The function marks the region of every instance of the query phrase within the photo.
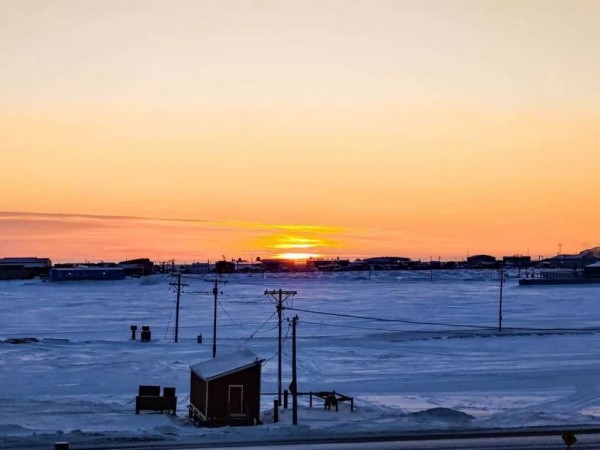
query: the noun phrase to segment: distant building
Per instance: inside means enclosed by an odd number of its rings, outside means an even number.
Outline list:
[[[596,263],[591,264],[584,267],[583,272],[583,276],[587,278],[600,278],[600,262],[596,262]]]
[[[402,257],[376,257],[366,258],[361,261],[369,265],[369,267],[375,270],[396,270],[408,267],[408,263],[412,260],[410,258]]]
[[[190,366],[191,372],[190,403],[189,407],[190,417],[202,423],[213,425],[251,425],[260,424],[261,367],[264,360],[257,357],[254,353],[246,349],[234,353],[221,356]]]
[[[71,281],[94,280],[98,281],[105,280],[120,280],[125,278],[125,270],[121,267],[78,266],[80,267],[62,268],[52,268],[49,273],[49,280],[57,282],[60,281]]]
[[[243,273],[254,273],[263,272],[263,267],[260,261],[255,262],[238,259],[235,263],[235,268],[236,272]]]
[[[0,258],[0,266],[16,266],[24,268],[48,268],[52,266],[52,261],[48,258],[26,257],[10,257],[6,258]]]
[[[117,264],[124,269],[126,276],[145,276],[150,275],[154,273],[154,263],[150,259],[146,258],[140,258],[136,259],[123,261]]]
[[[467,258],[467,265],[472,268],[484,268],[493,267],[497,264],[497,260],[494,256],[483,254],[471,256]]]
[[[235,271],[235,263],[230,261],[222,260],[221,261],[217,261],[215,264],[215,271],[218,273],[234,273]]]
[[[313,258],[306,259],[306,268],[310,270],[314,269],[321,271],[336,271],[345,270],[349,266],[350,262],[348,259],[332,258],[321,258],[317,259]]]
[[[24,257],[0,258],[0,280],[30,279],[39,276],[46,276],[52,265],[50,258]]]
[[[529,267],[531,264],[531,256],[516,255],[511,256],[504,256],[502,260],[505,265],[509,267]]]
[[[298,270],[298,264],[296,260],[286,259],[272,258],[274,259],[262,259],[261,262],[264,271],[271,272],[290,272]]]
[[[542,261],[542,266],[548,268],[564,268],[575,269],[580,268],[584,265],[583,258],[581,254],[560,254]]]
[[[211,267],[210,263],[208,263],[194,262],[194,263],[187,265],[183,267],[183,271],[187,273],[196,274],[205,274],[210,272],[211,271]]]
[[[349,262],[348,266],[343,269],[346,271],[364,271],[369,270],[369,264],[362,260],[358,259],[357,260],[350,262]]]

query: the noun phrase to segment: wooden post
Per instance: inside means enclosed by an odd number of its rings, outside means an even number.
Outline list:
[[[284,409],[288,409],[288,391],[286,388],[283,393],[283,404]]]
[[[298,320],[297,314],[292,320],[292,332],[293,330],[292,338],[292,382],[293,390],[292,395],[293,409],[292,413],[293,421],[293,425],[298,425],[298,404],[297,400],[298,394],[297,384],[296,343],[296,327]]]
[[[279,404],[277,399],[275,399],[274,402],[274,423],[277,423],[279,420]]]
[[[312,409],[313,403],[313,396],[312,391],[308,394],[310,395],[309,399],[310,397],[310,406]]]
[[[177,274],[177,288],[176,303],[175,334],[174,339],[176,343],[178,342],[179,320],[180,305],[181,283],[181,273]]]
[[[498,331],[502,333],[502,313],[503,295],[504,273],[504,265],[502,262],[501,266],[500,275],[500,289],[499,304],[498,325]]]
[[[282,319],[283,303],[289,296],[296,295],[297,291],[284,291],[281,289],[276,290],[265,290],[264,295],[270,295],[276,302],[276,309],[278,316],[278,371],[277,383],[278,389],[278,400],[281,405],[282,397],[282,329]]]

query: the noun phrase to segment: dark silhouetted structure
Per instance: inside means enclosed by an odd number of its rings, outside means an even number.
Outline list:
[[[71,281],[94,280],[98,281],[109,280],[122,280],[125,276],[125,272],[123,268],[119,267],[105,267],[91,266],[89,267],[55,268],[51,269],[49,275],[49,280],[54,282],[63,281]]]

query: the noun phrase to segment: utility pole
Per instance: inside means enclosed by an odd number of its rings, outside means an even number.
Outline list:
[[[221,284],[225,284],[228,282],[225,280],[220,280],[216,278],[212,280],[203,280],[206,282],[213,283],[214,285],[213,289],[214,303],[213,331],[213,338],[212,355],[214,359],[216,356],[216,350],[217,328],[217,314],[218,292],[219,294],[218,285]]]
[[[297,398],[298,394],[297,389],[297,379],[296,360],[297,362],[296,354],[297,356],[296,347],[296,326],[298,321],[298,317],[297,315],[292,318],[292,382],[291,386],[292,390],[293,412],[292,419],[293,417],[293,425],[298,425],[298,407]]]
[[[502,333],[502,313],[503,295],[504,273],[504,265],[502,262],[500,272],[500,290],[499,305],[498,326],[498,331]]]
[[[282,403],[282,318],[283,304],[289,297],[297,294],[297,291],[285,291],[281,289],[276,290],[265,290],[264,295],[267,296],[271,296],[276,302],[276,308],[278,315],[278,400],[280,406]]]
[[[171,286],[176,286],[177,289],[176,294],[176,307],[175,330],[175,337],[174,339],[177,344],[178,341],[179,316],[180,304],[180,299],[181,291],[182,287],[187,286],[187,284],[182,284],[181,281],[182,276],[180,272],[177,275],[177,282],[170,283]]]
[[[430,255],[430,281],[433,281],[433,272],[432,259],[432,255]]]

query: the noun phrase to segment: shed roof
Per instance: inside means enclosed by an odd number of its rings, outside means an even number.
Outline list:
[[[221,356],[192,365],[190,369],[203,379],[207,380],[215,379],[247,368],[260,363],[265,360],[260,358],[248,349],[244,349],[239,351]]]

